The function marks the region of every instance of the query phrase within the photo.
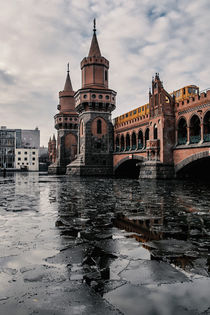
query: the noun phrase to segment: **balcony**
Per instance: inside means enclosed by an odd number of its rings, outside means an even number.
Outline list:
[[[199,143],[201,139],[201,136],[199,135],[195,135],[197,136],[190,136],[190,143],[192,144]]]
[[[178,145],[183,145],[187,143],[187,137],[179,137],[178,140]]]
[[[210,142],[210,134],[204,134],[204,142]]]

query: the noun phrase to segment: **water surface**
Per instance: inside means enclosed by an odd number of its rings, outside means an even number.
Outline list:
[[[64,176],[51,176],[35,173],[15,173],[5,178],[0,177],[0,309],[0,314],[148,314],[210,314],[209,286],[210,262],[210,184],[202,182],[198,183],[185,181],[143,181],[123,179],[71,178]]]

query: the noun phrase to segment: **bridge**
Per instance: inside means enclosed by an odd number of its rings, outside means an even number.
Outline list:
[[[149,95],[148,113],[140,117],[132,119],[122,123],[115,124],[114,129],[114,153],[113,158],[114,174],[117,176],[126,176],[140,178],[155,178],[194,177],[208,177],[210,173],[210,90],[206,90],[201,93],[178,102],[164,89],[157,73],[152,82],[152,91]]]

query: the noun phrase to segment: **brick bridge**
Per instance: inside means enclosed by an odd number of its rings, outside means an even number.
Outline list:
[[[114,137],[115,149],[113,158],[114,170],[115,175],[131,175],[142,178],[162,178],[183,177],[198,173],[202,169],[207,176],[210,169],[210,90],[206,91],[184,100],[177,102],[163,87],[157,73],[152,82],[152,90],[149,94],[149,100],[148,113],[143,116],[139,117],[120,123],[115,123],[114,130]]]

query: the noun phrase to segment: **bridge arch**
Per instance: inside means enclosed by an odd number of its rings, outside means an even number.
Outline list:
[[[141,129],[139,129],[138,134],[138,149],[142,149],[144,145],[144,141],[143,132]]]
[[[178,178],[183,172],[183,174],[190,170],[190,174],[193,175],[193,165],[196,166],[195,168],[197,176],[198,177],[205,177],[209,175],[210,165],[210,151],[208,150],[194,154],[191,155],[180,162],[175,166],[175,172]],[[199,162],[201,166],[202,164],[203,169],[202,170],[198,165]],[[189,177],[195,177],[193,176],[186,176]],[[203,175],[202,173],[203,170]]]
[[[142,162],[146,161],[146,159],[145,157],[134,154],[132,156],[132,159],[130,155],[128,155],[119,161],[114,167],[114,175],[118,177],[127,177],[138,178],[139,175],[140,165],[136,165],[139,163],[137,162]]]
[[[189,123],[190,131],[190,143],[196,143],[200,142],[201,138],[201,122],[199,116],[197,114],[193,114],[190,119]]]
[[[182,116],[178,121],[177,125],[178,137],[178,144],[186,144],[187,142],[187,122],[186,118]]]
[[[150,136],[150,130],[148,127],[145,131],[145,148],[147,145],[147,140],[149,140]]]
[[[204,142],[210,142],[210,112],[209,110],[205,112],[204,115],[203,123],[204,127]]]

